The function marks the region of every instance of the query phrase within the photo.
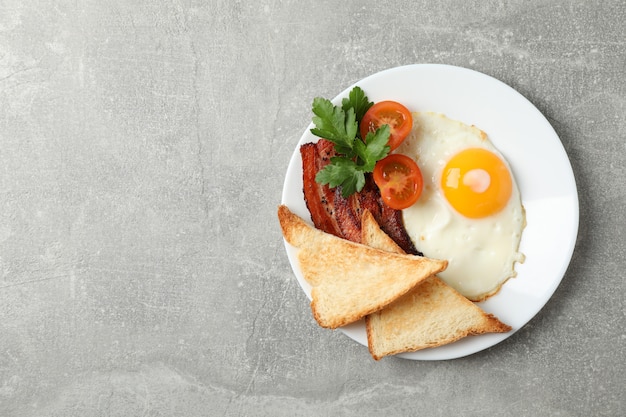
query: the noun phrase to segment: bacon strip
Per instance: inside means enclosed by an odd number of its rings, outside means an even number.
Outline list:
[[[417,250],[413,242],[406,231],[404,225],[401,211],[390,208],[383,201],[379,193],[378,197],[378,201],[381,208],[381,215],[380,220],[377,219],[382,230],[386,233],[407,253],[423,256],[423,253]]]
[[[322,139],[316,143],[308,143],[301,146],[300,150],[303,168],[303,189],[305,201],[315,227],[328,233],[341,237],[343,237],[336,219],[334,216],[334,192],[326,185],[318,184],[315,180],[316,174],[326,165],[330,162],[330,158],[334,152],[332,142],[327,141]]]
[[[335,190],[335,216],[343,237],[348,240],[359,243],[361,242],[361,220],[360,213],[361,213],[359,201],[356,193],[345,199],[341,194],[341,187],[337,187]]]
[[[341,196],[341,188],[330,189],[327,185],[318,184],[315,180],[316,173],[327,165],[334,154],[334,145],[329,141],[321,139],[316,143],[309,143],[302,145],[300,149],[303,168],[303,190],[306,204],[315,227],[328,233],[359,243],[361,242],[361,216],[364,209],[369,210],[381,227],[406,253],[422,255],[415,247],[404,227],[401,211],[390,208],[383,202],[378,189],[370,175],[366,175],[366,183],[363,189],[347,198]]]

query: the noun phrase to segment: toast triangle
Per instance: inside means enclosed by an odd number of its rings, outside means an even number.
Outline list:
[[[278,207],[278,216],[285,240],[299,249],[297,255],[304,279],[312,285],[311,294],[311,307],[313,315],[320,326],[333,329],[356,321],[373,312],[377,311],[399,298],[425,279],[447,268],[447,261],[433,259],[401,253],[395,253],[352,242],[321,231],[309,225],[301,218],[293,213],[284,204]]]
[[[373,358],[377,360],[389,355],[445,345],[470,335],[506,332],[510,331],[511,327],[503,323],[493,315],[486,313],[436,276],[432,276],[386,307],[365,317],[368,347]],[[362,220],[362,243],[391,252],[399,253],[403,251],[382,231],[374,218],[369,212],[364,212]]]

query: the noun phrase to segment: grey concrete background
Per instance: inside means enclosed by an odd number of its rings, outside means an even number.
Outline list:
[[[0,0],[0,416],[334,416],[338,415],[517,416],[626,416],[625,247],[626,7],[624,1],[369,1],[36,1]],[[552,123],[569,155],[579,187],[581,221],[578,241],[570,268],[553,298],[527,326],[503,343],[470,357],[443,362],[414,362],[391,357],[375,363],[364,348],[342,334],[317,327],[288,263],[275,214],[288,161],[309,120],[312,97],[332,97],[357,80],[383,69],[411,63],[444,63],[475,69],[506,82],[531,100]]]

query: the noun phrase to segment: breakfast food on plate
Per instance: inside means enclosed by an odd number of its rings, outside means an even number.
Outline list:
[[[368,346],[373,358],[445,345],[470,335],[508,332],[512,328],[474,304],[497,293],[505,282],[516,275],[514,264],[525,261],[519,247],[526,220],[517,184],[505,159],[480,129],[435,113],[410,111],[400,103],[389,101],[372,104],[358,86],[338,106],[323,98],[313,99],[313,135],[319,137],[317,141],[301,145],[303,194],[314,228],[281,204],[278,213],[285,240],[297,248],[299,266],[304,278],[311,286],[311,307],[315,318],[322,327],[335,328],[365,318]]]
[[[340,105],[335,105],[329,100],[318,97],[313,100],[312,108],[314,128],[310,129],[311,133],[320,138],[316,143],[306,143],[300,147],[303,170],[303,185],[304,199],[311,215],[311,219],[316,227],[329,233],[357,242],[360,238],[360,221],[362,208],[367,208],[372,212],[383,229],[408,253],[419,254],[402,225],[402,213],[383,203],[381,195],[370,174],[374,169],[377,162],[386,157],[391,149],[399,145],[410,131],[413,123],[410,111],[400,103],[389,101],[373,104],[359,87],[354,87]]]
[[[298,249],[298,258],[303,276],[311,285],[311,307],[314,317],[322,327],[335,328],[354,322],[373,312],[377,311],[403,295],[425,279],[444,270],[447,265],[447,261],[406,254],[392,253],[346,240],[314,228],[292,212],[284,204],[278,207],[278,217],[285,240]]]
[[[402,217],[402,211],[391,208],[383,202],[378,188],[370,176],[367,177],[364,187],[361,191],[348,197],[342,196],[341,187],[331,188],[326,184],[320,184],[315,179],[317,173],[329,164],[331,158],[336,154],[333,143],[322,138],[318,142],[303,144],[300,148],[303,167],[303,190],[305,201],[315,227],[326,232],[359,243],[361,236],[361,213],[365,208],[372,213],[385,232],[408,254],[421,254],[415,247],[404,227]]]
[[[371,355],[376,360],[389,355],[445,345],[470,335],[510,331],[511,327],[503,323],[494,316],[486,313],[455,290],[433,275],[416,286],[406,294],[382,309],[365,317],[368,346]],[[373,247],[391,252],[402,253],[402,249],[380,229],[379,225],[368,211],[363,213],[362,243]]]
[[[418,249],[428,256],[449,261],[449,267],[439,275],[441,279],[472,301],[481,301],[496,293],[507,280],[515,275],[514,262],[523,262],[524,256],[519,251],[520,238],[525,224],[525,214],[516,182],[505,160],[483,132],[477,128],[448,118],[441,114],[415,112],[413,116],[414,124],[413,130],[396,151],[417,160],[424,179],[424,187],[420,199],[412,206],[403,210],[404,226]]]

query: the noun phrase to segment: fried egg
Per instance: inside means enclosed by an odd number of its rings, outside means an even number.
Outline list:
[[[424,187],[420,199],[412,206],[402,211],[406,230],[417,248],[429,257],[449,260],[448,268],[437,276],[472,301],[481,301],[496,293],[509,278],[516,276],[515,263],[524,261],[524,256],[518,249],[525,223],[525,214],[516,182],[509,165],[484,132],[477,128],[435,113],[413,113],[413,131],[396,151],[415,159],[422,172]]]

